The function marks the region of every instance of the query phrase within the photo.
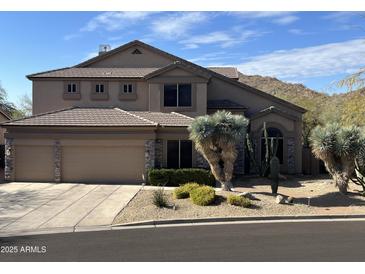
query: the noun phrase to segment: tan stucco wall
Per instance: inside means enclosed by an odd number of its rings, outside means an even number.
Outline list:
[[[96,100],[91,98],[94,81],[88,80],[73,80],[79,83],[81,98],[75,100],[65,99],[63,95],[65,82],[70,80],[41,80],[33,81],[33,114],[37,114],[67,108],[74,106],[85,107],[119,107],[125,110],[144,110],[168,112],[175,111],[183,113],[192,117],[206,114],[207,94],[207,87],[206,80],[188,73],[182,69],[166,73],[161,76],[148,81],[124,80],[119,81],[113,80],[99,80],[108,84],[108,100]],[[192,83],[192,100],[193,106],[190,108],[163,108],[163,83]],[[119,97],[122,83],[130,83],[135,83],[137,98],[134,100],[121,100]]]
[[[202,78],[195,75],[191,73],[181,69],[175,69],[164,73],[158,76],[148,80],[149,86],[149,107],[150,111],[172,112],[173,111],[177,112],[182,113],[191,117],[194,117],[206,114],[207,102],[207,79]],[[192,83],[192,107],[163,107],[164,96],[164,92],[163,91],[165,83]]]
[[[60,80],[49,80],[45,81],[33,81],[33,114],[42,113],[67,108],[72,106],[89,107],[119,107],[126,110],[148,110],[148,85],[146,82],[138,81],[107,81],[108,85],[108,92],[109,96],[108,100],[95,100],[91,99],[91,93],[93,90],[93,83],[96,81],[79,81],[80,85],[81,99],[77,100],[68,100],[63,98],[64,88],[64,81]],[[119,93],[121,88],[121,84],[128,82],[135,83],[137,96],[136,100],[119,100]]]
[[[132,47],[124,51],[116,54],[94,63],[88,67],[131,67],[129,68],[136,67],[164,67],[173,62],[173,60],[164,56],[159,55],[156,53],[146,49],[140,47]],[[130,54],[137,48],[143,53],[141,54]]]
[[[286,130],[291,132],[294,131],[295,127],[295,121],[287,118],[275,113],[270,113],[266,115],[258,118],[252,121],[251,124],[251,130],[254,131],[261,129],[264,122],[274,122],[278,123],[286,129]]]

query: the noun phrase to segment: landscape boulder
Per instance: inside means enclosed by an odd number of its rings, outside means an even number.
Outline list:
[[[284,204],[285,202],[285,198],[281,195],[277,195],[276,198],[276,203],[279,204]]]

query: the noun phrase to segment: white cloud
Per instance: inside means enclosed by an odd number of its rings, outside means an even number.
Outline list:
[[[281,25],[287,25],[292,23],[298,20],[299,18],[299,17],[292,15],[288,15],[286,16],[280,17],[273,20],[274,23]]]
[[[316,46],[286,50],[275,51],[271,53],[257,56],[250,58],[248,62],[236,65],[244,74],[256,74],[268,76],[273,76],[288,80],[297,79],[302,79],[312,77],[319,77],[330,76],[355,70],[365,65],[365,39],[356,39],[337,43],[332,43]]]
[[[93,31],[99,28],[104,29],[108,31],[113,31],[122,29],[130,25],[146,19],[153,13],[151,12],[145,12],[130,11],[126,12],[105,12],[98,15],[90,20],[80,31]]]
[[[299,20],[299,17],[294,15],[295,13],[296,12],[280,11],[266,11],[248,12],[244,11],[246,12],[235,12],[233,13],[247,19],[264,19],[269,20],[274,23],[280,25],[287,25]]]
[[[288,32],[295,35],[309,35],[314,33],[312,32],[308,32],[301,29],[293,28],[294,29],[289,29]]]
[[[220,47],[225,48],[239,44],[244,42],[251,38],[258,37],[264,33],[256,31],[248,30],[244,30],[236,29],[232,32],[228,31],[218,31],[205,34],[197,35],[191,37],[180,41],[179,43],[184,44],[185,48],[192,49],[197,48],[201,45],[214,44],[218,44]]]
[[[201,23],[207,20],[208,18],[207,14],[203,12],[180,12],[171,14],[156,20],[151,23],[151,27],[153,32],[158,35],[166,39],[172,39],[186,35],[189,30],[196,26],[196,24]]]

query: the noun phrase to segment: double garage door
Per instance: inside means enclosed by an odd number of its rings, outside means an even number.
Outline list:
[[[86,145],[70,145],[62,146],[61,177],[63,182],[79,182],[102,183],[140,183],[143,179],[145,157],[144,156],[144,146],[141,144],[137,145],[126,142],[125,144],[116,146]],[[17,145],[15,151],[15,177],[16,181],[53,181],[54,177],[53,146],[39,146]]]

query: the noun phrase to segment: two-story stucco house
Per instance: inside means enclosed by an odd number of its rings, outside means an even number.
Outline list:
[[[262,125],[266,121],[270,137],[280,135],[279,156],[283,173],[302,173],[302,147],[301,142],[302,116],[305,110],[297,106],[239,82],[236,68],[205,68],[146,44],[139,41],[132,41],[113,50],[100,52],[99,56],[72,67],[38,73],[27,76],[33,83],[33,116],[23,119],[5,123],[6,162],[5,175],[6,180],[25,181],[88,182],[140,182],[145,179],[146,169],[153,167],[183,168],[192,167],[207,167],[207,163],[195,150],[193,144],[189,141],[187,128],[191,123],[194,117],[211,113],[223,109],[239,114],[243,114],[250,119],[249,131],[257,147],[258,158],[263,154],[262,137]],[[242,143],[234,172],[240,174],[249,173],[250,167]]]

